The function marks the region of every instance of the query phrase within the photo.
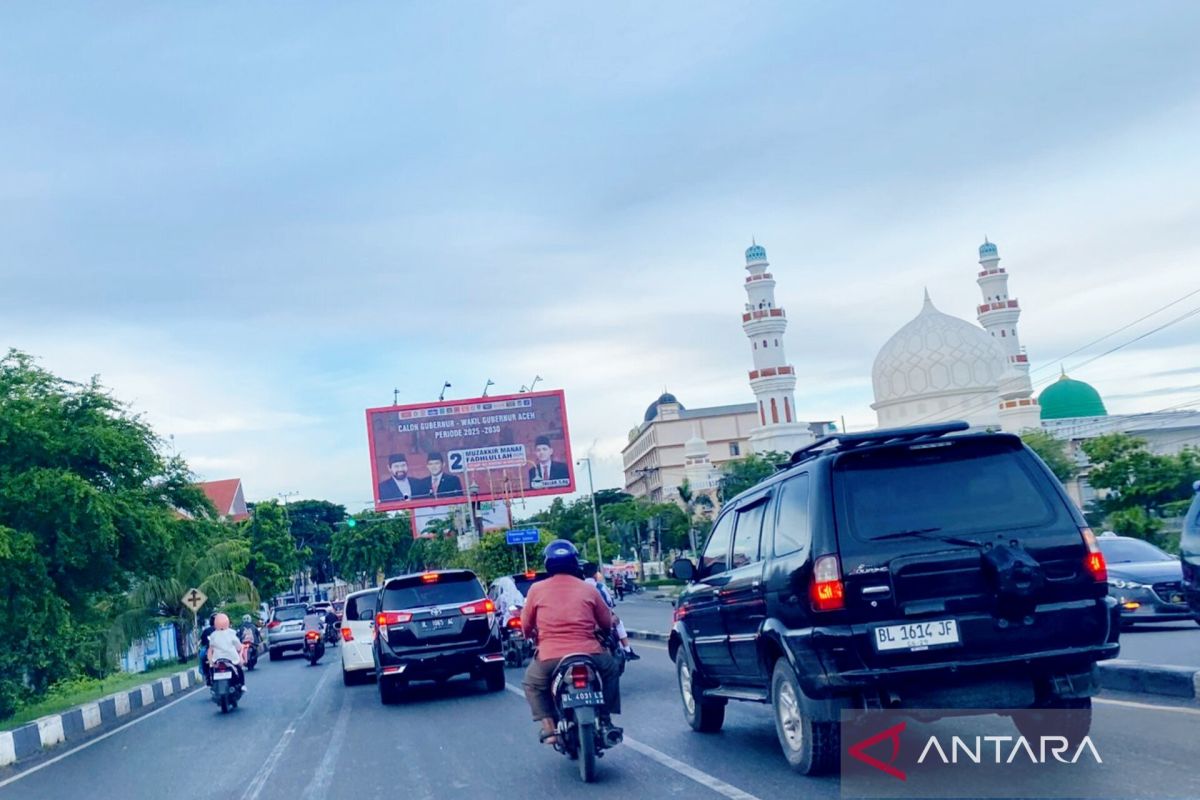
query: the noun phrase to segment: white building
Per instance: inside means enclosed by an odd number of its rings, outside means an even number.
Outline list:
[[[1007,430],[1019,431],[1040,426],[1040,409],[1031,389],[1028,359],[1019,341],[1017,322],[1021,313],[1018,300],[1008,297],[1008,273],[1000,266],[996,245],[986,241],[979,249],[981,269],[976,277],[985,302],[977,307],[979,326],[937,310],[926,291],[922,311],[888,340],[875,358],[872,377],[878,423],[882,427],[895,427],[963,419],[978,427],[1000,426]]]
[[[795,370],[786,360],[784,342],[787,320],[785,310],[776,305],[774,292],[776,283],[770,271],[765,249],[755,243],[745,252],[747,276],[744,282],[748,299],[742,316],[743,328],[752,345],[753,368],[749,373],[749,381],[756,398],[760,425],[751,434],[751,444],[758,454],[773,451],[789,453],[812,442],[814,438],[808,424],[796,418],[794,395],[796,381]]]

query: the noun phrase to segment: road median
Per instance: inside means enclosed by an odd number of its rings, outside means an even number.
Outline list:
[[[1161,665],[1131,660],[1116,659],[1099,663],[1098,668],[1100,684],[1104,689],[1131,693],[1156,695],[1188,700],[1200,700],[1200,671],[1191,668]],[[669,634],[655,631],[627,630],[629,636],[635,639],[664,642],[669,640]]]
[[[162,678],[105,696],[93,701],[39,718],[31,722],[0,732],[0,768],[12,766],[62,744],[81,742],[110,727],[138,716],[152,707],[161,705],[174,695],[185,694],[203,683],[198,668],[192,667]]]

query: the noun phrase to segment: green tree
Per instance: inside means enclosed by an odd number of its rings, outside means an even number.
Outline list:
[[[245,524],[249,541],[249,562],[247,568],[247,576],[264,597],[273,597],[289,589],[300,562],[294,539],[290,532],[284,509],[277,502],[255,503],[251,517]]]
[[[259,598],[254,586],[245,574],[249,559],[249,546],[232,525],[201,519],[181,522],[188,535],[186,544],[180,547],[168,571],[161,575],[138,580],[128,593],[114,604],[115,618],[108,641],[115,656],[162,623],[173,624],[175,631],[177,653],[181,664],[187,661],[186,635],[193,629],[196,619],[203,620],[212,612],[232,603],[258,604]],[[208,600],[195,616],[181,601],[191,588],[196,588],[208,596]]]
[[[1200,450],[1188,448],[1175,455],[1152,454],[1144,440],[1121,433],[1112,433],[1086,441],[1082,445],[1091,467],[1087,477],[1091,486],[1102,493],[1097,505],[1101,512],[1107,514],[1106,525],[1115,531],[1161,543],[1162,517],[1165,510],[1177,508],[1181,502],[1191,497],[1191,484],[1200,468]]]
[[[789,456],[785,454],[772,452],[764,454],[751,454],[725,464],[722,469],[723,474],[720,480],[718,492],[722,504],[774,474],[778,465],[786,464]]]
[[[331,554],[331,543],[335,528],[346,518],[346,511],[344,506],[321,500],[302,500],[287,504],[286,511],[291,524],[291,533],[304,555],[304,566],[311,570],[313,582],[320,584],[331,582],[334,576],[334,567]]]
[[[336,529],[331,539],[330,549],[331,557],[337,573],[348,580],[373,582],[381,574],[385,576],[400,573],[407,564],[408,554],[413,544],[410,519],[406,513],[392,516],[371,511],[355,515],[355,526],[341,525]]]
[[[178,510],[202,515],[209,507],[180,460],[162,458],[154,432],[94,379],[84,384],[67,381],[39,367],[30,356],[12,350],[0,360],[0,642],[0,719],[9,715],[21,701],[43,692],[53,682],[76,676],[102,675],[116,666],[103,656],[105,635],[111,623],[99,610],[139,580],[165,570],[178,539]]]
[[[698,535],[699,524],[702,514],[711,514],[714,509],[713,503],[709,495],[705,493],[697,492],[691,487],[690,482],[685,479],[678,488],[678,493],[682,502],[684,503],[688,526],[688,549],[694,553],[698,552],[701,541]]]
[[[1022,440],[1043,460],[1060,482],[1066,482],[1072,479],[1077,471],[1077,467],[1067,453],[1066,443],[1045,431],[1037,430],[1031,430],[1021,435]]]

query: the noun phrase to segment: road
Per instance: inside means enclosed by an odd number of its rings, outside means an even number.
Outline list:
[[[1200,626],[1192,622],[1163,624],[1146,624],[1121,632],[1122,658],[1164,665],[1192,667],[1200,671]],[[671,630],[673,606],[669,600],[656,599],[652,590],[629,597],[618,604],[617,611],[628,629],[663,632]]]
[[[623,685],[625,712],[621,719],[630,740],[601,759],[599,783],[582,786],[572,763],[539,744],[519,689],[520,671],[509,671],[509,691],[488,695],[480,685],[457,679],[444,686],[419,685],[402,705],[382,707],[374,684],[343,688],[336,649],[314,668],[297,658],[263,663],[250,677],[250,690],[239,709],[223,717],[201,690],[132,725],[0,788],[1,800],[29,800],[80,795],[127,800],[174,798],[241,798],[245,800],[304,800],[327,797],[376,798],[582,797],[613,798],[645,797],[728,798],[839,798],[837,778],[802,778],[788,770],[779,752],[768,706],[732,703],[723,733],[707,736],[691,732],[682,721],[672,666],[661,643],[642,642],[643,660],[631,665]],[[1082,796],[1200,797],[1200,775],[1193,769],[1200,708],[1115,704],[1130,701],[1145,705],[1147,698],[1109,698],[1097,704],[1093,736],[1106,762],[1093,777],[1104,789],[1089,789],[1076,773],[1051,778],[1079,786]]]

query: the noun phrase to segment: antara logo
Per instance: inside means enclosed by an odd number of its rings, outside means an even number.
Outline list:
[[[915,763],[920,765],[930,761],[939,761],[946,765],[971,763],[978,765],[987,763],[1009,765],[1017,763],[1044,764],[1053,762],[1074,764],[1088,756],[1097,764],[1104,763],[1090,736],[1084,736],[1074,748],[1066,736],[1042,736],[1030,740],[1023,736],[978,736],[972,737],[952,736],[947,743],[934,734],[927,739]],[[907,722],[902,722],[847,747],[849,755],[867,765],[901,781],[908,781],[908,773],[896,766],[901,750],[901,734],[907,730]],[[866,751],[885,742],[890,743],[890,751],[885,759]]]

